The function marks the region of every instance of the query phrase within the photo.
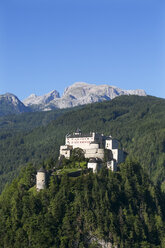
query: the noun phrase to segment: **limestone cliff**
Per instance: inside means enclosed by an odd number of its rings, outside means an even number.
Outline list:
[[[65,89],[64,93],[63,94],[61,98],[59,94],[59,93],[55,90],[43,96],[37,96],[33,94],[23,101],[23,103],[27,106],[36,106],[38,109],[43,110],[50,110],[54,108],[61,108],[59,109],[73,107],[77,106],[96,102],[100,102],[113,99],[114,98],[121,95],[136,95],[145,96],[146,94],[144,90],[123,90],[114,86],[112,86],[104,84],[105,85],[100,85],[90,84],[82,82],[78,82],[74,84]]]

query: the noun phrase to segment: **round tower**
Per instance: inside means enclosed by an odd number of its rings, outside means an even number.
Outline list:
[[[36,180],[36,185],[37,191],[38,191],[45,188],[46,184],[46,172],[44,168],[42,167],[37,171]]]

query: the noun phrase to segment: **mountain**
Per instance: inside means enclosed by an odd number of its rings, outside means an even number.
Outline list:
[[[112,100],[87,105],[70,109],[42,112],[26,113],[18,115],[0,117],[0,164],[0,188],[4,187],[5,182],[9,182],[0,196],[0,247],[11,247],[15,248],[34,247],[46,248],[53,247],[86,247],[147,248],[161,248],[165,247],[165,139],[165,99],[148,96],[119,96]],[[98,174],[89,173],[76,178],[71,178],[66,175],[57,176],[54,171],[59,153],[59,146],[64,143],[65,135],[69,132],[73,132],[78,126],[83,132],[96,131],[117,138],[128,155],[127,160],[119,166],[119,171],[115,173],[104,169]],[[49,173],[50,178],[46,189],[36,193],[35,183],[36,171],[41,165],[45,166]],[[76,166],[72,161],[64,161],[64,166],[71,167],[71,163]],[[10,185],[9,183],[15,177],[17,177]]]
[[[12,114],[17,114],[21,113],[28,112],[31,110],[23,104],[15,95],[8,93],[7,93],[3,95],[0,95],[0,116],[2,116]]]
[[[41,111],[47,111],[55,109],[64,109],[87,104],[91,103],[107,101],[111,100],[118,96],[123,95],[133,95],[146,96],[145,90],[123,90],[114,86],[104,85],[100,85],[90,84],[82,82],[78,82],[65,89],[65,90],[61,98],[58,91],[54,90],[42,96],[38,96],[34,94],[32,94],[22,102],[14,95],[9,93],[0,96],[0,116],[12,114],[17,114],[26,112]]]
[[[77,82],[66,89],[62,97],[60,97],[59,93],[55,90],[45,95],[41,96],[37,96],[33,94],[23,101],[23,103],[27,106],[34,108],[32,109],[45,110],[43,111],[50,110],[56,108],[68,108],[77,106],[96,102],[100,102],[108,100],[111,100],[118,96],[123,95],[133,95],[146,96],[146,94],[144,90],[123,90],[114,86],[104,85],[100,85],[90,84],[82,82]]]
[[[30,163],[37,164],[41,161],[45,161],[51,157],[55,160],[58,158],[60,145],[64,144],[65,134],[75,131],[78,126],[84,132],[94,131],[117,138],[120,142],[125,151],[138,160],[149,175],[152,181],[156,183],[160,181],[165,189],[165,114],[165,99],[148,96],[120,96],[110,101],[106,101],[99,103],[95,103],[74,108],[61,110],[59,109],[51,111],[42,112],[26,113],[20,115],[0,117],[0,191],[3,188],[5,183],[11,181],[22,167]]]
[[[51,102],[57,101],[55,100],[60,98],[60,97],[59,93],[55,90],[54,90],[49,93],[42,96],[36,96],[35,94],[31,94],[28,98],[23,101],[23,103],[27,106],[37,105],[40,106],[41,109],[46,111],[47,110],[52,110],[50,109],[52,108],[48,107]]]
[[[97,174],[93,173],[85,173],[78,177],[72,178],[65,175],[58,176],[55,171],[52,173],[53,164],[50,160],[47,165],[50,169],[46,171],[50,177],[48,181],[46,189],[37,192],[35,185],[36,169],[31,165],[24,168],[17,179],[7,186],[0,196],[0,247],[7,248],[85,248],[165,248],[165,213],[164,209],[165,205],[165,198],[159,187],[154,186],[144,171],[138,163],[129,160],[122,164],[121,163],[119,172],[114,172],[104,169]],[[71,161],[67,166],[71,166]]]

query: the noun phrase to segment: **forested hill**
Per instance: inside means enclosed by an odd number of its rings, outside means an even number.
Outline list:
[[[79,248],[92,248],[111,247],[111,243],[114,248],[165,248],[165,215],[164,211],[165,205],[164,201],[165,197],[159,187],[155,187],[150,181],[148,177],[138,163],[127,160],[125,163],[121,164],[119,172],[112,172],[111,170],[103,169],[97,174],[89,173],[76,178],[71,178],[66,175],[59,177],[52,174],[48,185],[46,189],[37,192],[35,186],[35,179],[36,171],[33,166],[28,166],[21,172],[20,177],[13,181],[11,185],[7,186],[0,197],[0,247],[13,248]]]
[[[43,161],[51,157],[56,160],[59,153],[59,146],[64,143],[65,135],[69,132],[75,131],[77,127],[81,128],[83,132],[94,131],[100,132],[106,135],[110,134],[121,142],[122,147],[132,156],[138,159],[151,178],[155,182],[159,181],[163,182],[165,178],[165,100],[158,98],[149,96],[145,97],[135,96],[120,96],[111,101],[86,105],[78,109],[72,109],[62,113],[55,114],[55,111],[44,113],[29,113],[17,116],[1,118],[0,123],[1,127],[0,136],[0,184],[2,188],[6,181],[11,180],[21,167],[31,162],[36,166]]]

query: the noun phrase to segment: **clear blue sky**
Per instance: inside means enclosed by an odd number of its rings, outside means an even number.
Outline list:
[[[165,7],[164,0],[0,0],[0,94],[10,92],[16,95],[22,100],[32,93],[41,95],[55,89],[62,93],[65,88],[77,81],[100,84],[104,83],[126,89],[131,89],[142,88],[149,94],[165,98]]]

